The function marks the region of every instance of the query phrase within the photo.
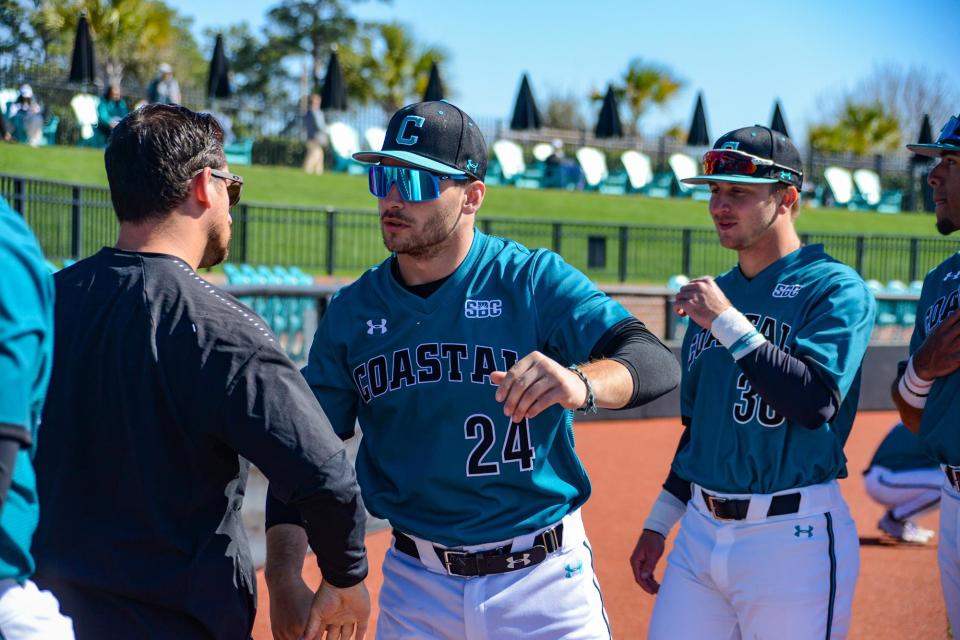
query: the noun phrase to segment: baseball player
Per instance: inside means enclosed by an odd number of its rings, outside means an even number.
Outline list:
[[[274,493],[300,512],[324,578],[317,595],[306,602],[310,620],[304,638],[364,636],[370,601],[363,583],[367,568],[364,544],[365,513],[351,464],[306,383],[258,317],[232,297],[204,281],[195,270],[220,263],[228,252],[231,220],[228,208],[239,202],[243,178],[226,171],[222,128],[212,116],[158,103],[134,111],[116,125],[105,153],[105,167],[120,228],[116,244],[56,274],[54,360],[37,462],[41,517],[34,543],[38,583],[54,590],[82,640],[116,638],[200,640],[249,638],[254,619],[256,577],[240,515],[250,459],[273,481]]]
[[[960,252],[951,256],[927,274],[918,304],[916,321],[909,348],[910,356],[893,386],[892,394],[905,426],[918,433],[925,450],[943,466],[945,477],[942,491],[938,556],[943,590],[951,626],[955,631],[960,628],[960,494],[960,360]],[[937,230],[946,236],[960,228],[960,115],[949,119],[935,143],[906,145],[914,153],[940,159],[929,173],[928,182],[933,189]]]
[[[891,430],[879,446],[864,474],[864,483],[868,496],[888,508],[878,523],[878,528],[896,540],[909,543],[926,544],[934,537],[934,532],[918,525],[911,519],[935,509],[939,506],[943,475],[938,463],[923,450],[916,435],[910,432],[902,423],[898,423]]]
[[[58,601],[51,593],[39,590],[30,578],[35,567],[29,546],[38,520],[38,504],[33,465],[39,422],[52,364],[54,286],[36,238],[22,218],[0,196],[0,350],[0,638],[15,640],[39,638],[54,640],[73,640],[72,620],[60,614]]]
[[[382,150],[357,153],[354,158],[369,164],[369,188],[378,201],[384,243],[393,255],[337,295],[324,315],[303,372],[340,436],[349,437],[358,418],[363,433],[357,461],[358,476],[369,510],[394,526],[394,542],[384,561],[377,634],[381,638],[610,638],[610,632],[579,510],[590,495],[589,478],[574,451],[572,409],[633,407],[666,393],[679,382],[678,365],[669,351],[621,306],[550,250],[531,251],[513,242],[481,233],[473,225],[485,195],[486,145],[476,123],[458,107],[443,101],[413,104],[396,112],[389,122]],[[289,567],[268,566],[269,573],[287,578],[270,583],[271,603],[292,590],[283,584],[301,573],[304,537],[293,516],[287,523],[271,519],[268,544],[291,550]]]
[[[861,364],[874,321],[875,301],[856,272],[828,256],[820,245],[802,246],[794,227],[803,175],[800,156],[790,139],[766,127],[754,126],[728,132],[703,156],[703,173],[686,181],[711,187],[709,210],[722,246],[737,251],[738,265],[717,278],[697,277],[678,291],[675,310],[692,321],[682,344],[681,416],[686,427],[673,460],[670,475],[647,520],[630,561],[638,584],[652,594],[659,588],[652,574],[673,524],[682,521],[651,619],[649,638],[845,638],[859,563],[858,534],[835,479],[847,475],[843,450],[858,403]]]

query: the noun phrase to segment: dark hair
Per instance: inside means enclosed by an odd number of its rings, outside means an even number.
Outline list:
[[[121,120],[111,134],[105,153],[105,166],[115,212],[120,222],[138,222],[163,217],[186,200],[189,190],[189,180],[205,167],[220,168],[226,165],[223,147],[223,129],[212,115],[204,113],[198,113],[177,105],[151,104],[135,110]]]

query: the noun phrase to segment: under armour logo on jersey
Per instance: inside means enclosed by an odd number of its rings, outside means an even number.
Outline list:
[[[814,527],[811,525],[805,529],[799,525],[795,525],[795,532],[794,534],[796,538],[800,538],[801,534],[806,534],[808,538],[812,538],[813,532]]]
[[[786,284],[777,284],[772,293],[772,297],[777,298],[792,298],[796,297],[802,288],[802,285],[792,284],[794,285]]]
[[[565,578],[571,578],[575,575],[582,574],[582,561],[578,561],[574,567],[570,564],[565,565],[564,569],[565,571]]]
[[[949,272],[944,276],[943,281],[952,280],[960,280],[960,271],[956,272]]]
[[[502,300],[476,300],[466,299],[464,309],[465,317],[470,318],[486,318],[499,317],[502,313]]]
[[[506,561],[508,568],[512,570],[518,567],[524,567],[531,564],[530,555],[529,553],[525,553],[518,557],[508,557]]]
[[[367,334],[372,336],[375,330],[379,330],[381,336],[387,332],[387,320],[381,317],[379,325],[372,320],[366,320],[367,328]]]

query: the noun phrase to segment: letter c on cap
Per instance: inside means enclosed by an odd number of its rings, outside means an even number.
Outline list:
[[[417,128],[422,127],[425,121],[425,118],[418,116],[408,115],[403,120],[398,130],[396,141],[398,144],[410,146],[415,145],[419,139],[417,135],[409,135],[406,133],[407,127],[410,124]]]

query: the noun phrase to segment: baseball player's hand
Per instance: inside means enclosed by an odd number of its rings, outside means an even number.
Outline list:
[[[274,640],[297,640],[302,637],[305,629],[314,597],[314,593],[304,582],[300,576],[296,575],[282,584],[275,582],[268,584],[268,588],[270,607],[270,622]]]
[[[495,398],[504,404],[504,415],[510,416],[514,423],[534,417],[550,406],[558,404],[568,409],[580,408],[586,401],[586,387],[583,382],[575,373],[538,351],[534,351],[514,364],[508,372],[496,371],[491,374],[492,383],[499,386]]]
[[[664,552],[665,542],[664,538],[658,533],[645,529],[641,534],[630,558],[630,562],[636,582],[645,592],[654,595],[659,591],[659,584],[653,577],[655,568]]]
[[[689,317],[702,328],[709,330],[714,319],[721,313],[732,305],[712,277],[704,276],[690,281],[687,285],[683,286],[676,295],[674,309],[678,315]]]
[[[370,612],[370,598],[364,583],[343,589],[337,588],[324,581],[320,586],[313,600],[306,628],[303,634],[303,640],[347,640],[354,637],[358,640],[362,640],[365,636]]]
[[[926,380],[932,380],[949,375],[960,368],[960,310],[956,310],[946,317],[941,324],[931,332],[913,356],[913,363],[914,369],[919,376]]]

